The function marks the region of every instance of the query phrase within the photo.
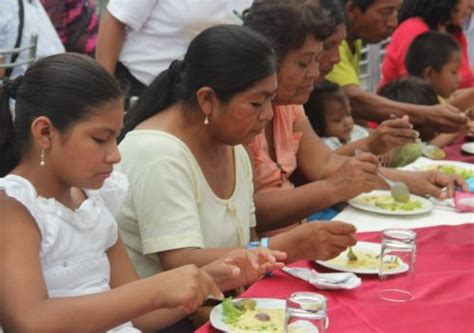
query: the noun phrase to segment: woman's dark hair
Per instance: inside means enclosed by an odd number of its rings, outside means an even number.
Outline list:
[[[304,105],[305,112],[313,128],[318,135],[322,137],[326,136],[326,123],[325,119],[326,103],[330,101],[335,101],[344,104],[345,102],[345,97],[339,85],[335,83],[326,80],[321,83],[317,83],[307,102]]]
[[[399,24],[410,18],[419,17],[426,23],[431,30],[437,30],[439,25],[447,25],[450,19],[451,13],[456,7],[459,0],[404,0],[399,13]]]
[[[64,133],[75,123],[85,118],[92,112],[92,108],[123,97],[117,82],[104,68],[91,58],[83,55],[71,53],[65,53],[47,57],[35,63],[26,71],[25,75],[11,81],[4,81],[1,98],[0,121],[0,176],[6,175],[19,163],[21,156],[29,146],[31,125],[35,118],[42,116],[48,117],[57,130]],[[14,113],[10,109],[10,98],[15,100]]]
[[[270,43],[263,36],[248,28],[236,25],[222,25],[209,28],[198,35],[190,44],[183,61],[176,60],[163,72],[159,75],[143,93],[132,109],[126,114],[124,130],[121,139],[129,131],[133,130],[138,124],[175,103],[182,102],[191,110],[196,101],[196,92],[203,87],[210,87],[215,91],[220,101],[227,102],[237,93],[249,88],[258,81],[276,72],[276,59],[274,51]]]
[[[379,95],[392,100],[400,102],[418,105],[433,105],[440,104],[436,93],[433,88],[429,83],[418,78],[411,77],[403,79],[391,81],[380,89],[378,93]]]
[[[244,12],[244,25],[262,34],[269,39],[276,51],[278,57],[280,61],[285,57],[290,50],[294,50],[300,48],[304,43],[308,35],[313,35],[315,39],[323,41],[336,32],[336,26],[333,20],[319,7],[315,1],[301,0],[266,0],[264,1],[254,1],[251,7]]]
[[[423,71],[430,66],[438,72],[449,62],[452,55],[457,52],[461,52],[461,48],[459,44],[450,34],[432,31],[428,31],[416,37],[409,46],[405,59],[405,66],[409,74],[413,76],[422,77]]]

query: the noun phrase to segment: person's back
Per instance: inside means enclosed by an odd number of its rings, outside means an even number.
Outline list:
[[[2,0],[0,3],[0,34],[0,50],[9,50],[14,48],[20,31],[20,21],[23,21],[20,47],[30,46],[32,35],[38,35],[36,57],[40,58],[55,54],[65,52],[64,48],[51,22],[39,0],[27,1],[29,0],[20,0],[23,6],[23,15],[21,15],[19,0]],[[25,64],[14,68],[11,74],[12,78],[24,73],[28,65]],[[20,62],[27,61],[29,57],[29,52],[20,52],[16,62]],[[10,63],[11,55],[4,58],[5,63]]]

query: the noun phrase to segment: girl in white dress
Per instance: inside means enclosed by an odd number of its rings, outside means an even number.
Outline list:
[[[0,116],[0,191],[0,321],[5,331],[20,332],[86,332],[156,330],[170,325],[193,311],[208,297],[222,298],[221,289],[234,288],[252,282],[268,270],[282,266],[274,260],[284,258],[284,254],[262,249],[236,252],[200,269],[192,264],[139,280],[129,261],[117,231],[114,215],[120,207],[127,191],[127,180],[123,175],[113,172],[113,165],[120,160],[116,139],[122,127],[123,109],[122,95],[117,83],[103,68],[90,58],[75,54],[62,54],[45,58],[29,68],[24,76],[4,84]],[[11,98],[15,100],[15,112],[10,113]]]

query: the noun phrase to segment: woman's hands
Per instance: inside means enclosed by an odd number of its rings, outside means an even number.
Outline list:
[[[467,192],[467,186],[462,178],[458,175],[449,175],[433,170],[431,171],[417,172],[404,172],[398,171],[400,175],[397,180],[403,180],[409,188],[411,193],[422,195],[429,195],[436,198],[443,199],[454,197],[454,192],[456,185],[461,187],[463,191]]]
[[[377,172],[379,163],[376,157],[370,153],[360,153],[355,156],[347,159],[327,180],[338,197],[335,201],[338,202],[344,201],[354,197],[364,192],[369,192],[375,189],[377,184]]]
[[[281,268],[284,264],[282,261],[286,260],[287,255],[283,252],[270,250],[266,248],[261,247],[251,250],[242,249],[234,250],[224,257],[217,260],[201,268],[211,275],[221,290],[229,290],[248,285],[254,282],[260,278],[266,273]]]
[[[325,260],[333,258],[337,256],[349,246],[355,245],[357,241],[355,237],[356,228],[352,225],[344,222],[333,221],[329,222],[315,222],[302,224],[295,228],[281,234],[275,236],[270,239],[270,244],[272,248],[277,248],[284,251],[288,254],[288,261],[293,261],[302,259],[313,260]]]

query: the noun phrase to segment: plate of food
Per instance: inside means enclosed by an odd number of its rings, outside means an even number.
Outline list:
[[[411,215],[422,214],[431,211],[433,208],[433,204],[427,199],[416,195],[410,194],[410,198],[408,202],[404,203],[395,201],[389,191],[383,190],[376,190],[371,192],[362,194],[348,201],[349,204],[354,207],[359,209],[375,213],[389,215]]]
[[[224,301],[213,309],[210,314],[210,321],[213,327],[224,332],[241,333],[285,333],[285,313],[286,301],[282,299],[260,298],[244,298],[238,299],[226,298]],[[304,320],[299,320],[291,323],[288,327],[288,333],[319,333],[316,328]],[[329,324],[329,319],[326,322],[326,329]]]
[[[461,146],[461,150],[466,153],[470,154],[474,154],[474,142],[467,142],[469,143],[465,143]],[[473,173],[473,178],[474,176],[474,170]]]
[[[284,333],[285,309],[286,301],[281,299],[261,298],[248,298],[236,299],[226,298],[224,301],[213,309],[210,314],[210,322],[214,328],[227,332],[267,332]]]
[[[352,251],[357,259],[351,259],[348,255],[349,248],[341,253],[335,258],[324,261],[315,261],[320,265],[334,270],[359,274],[379,274],[380,262],[381,244],[377,243],[359,241],[356,245],[352,247]],[[408,270],[408,265],[397,256],[386,256],[386,260],[384,263],[387,269],[387,274],[396,274],[404,272]]]
[[[446,174],[455,174],[459,175],[464,179],[466,179],[474,177],[474,166],[467,163],[462,162],[450,161],[433,161],[430,163],[425,163],[415,168],[420,171],[435,170],[439,171]]]

